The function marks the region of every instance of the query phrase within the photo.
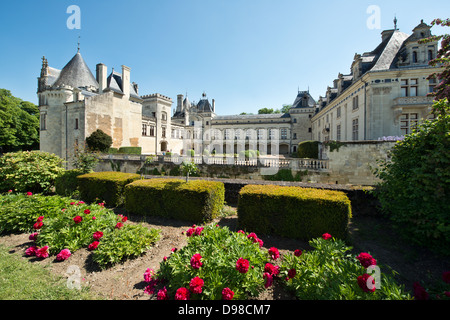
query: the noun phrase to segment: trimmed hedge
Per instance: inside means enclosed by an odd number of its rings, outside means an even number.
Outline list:
[[[77,176],[80,195],[80,198],[86,202],[103,201],[107,206],[111,207],[122,206],[124,201],[124,187],[128,184],[136,180],[140,179],[140,175],[136,174],[117,172],[95,172]]]
[[[146,179],[132,182],[125,187],[125,207],[128,212],[141,215],[158,216],[200,223],[209,222],[218,216],[224,204],[225,189],[223,183],[219,182],[199,180],[193,180],[188,182],[178,179]]]
[[[55,194],[63,196],[72,196],[78,189],[78,182],[77,177],[85,173],[80,169],[70,169],[72,170],[67,170],[58,175],[55,181]]]
[[[307,158],[318,159],[319,155],[319,142],[317,141],[303,141],[298,144],[298,147],[297,154],[299,158]]]
[[[279,186],[273,185],[247,185],[240,190],[238,201],[238,223],[240,228],[251,230],[255,232],[270,235],[275,235],[307,241],[312,238],[320,237],[323,233],[328,233],[337,238],[346,239],[348,235],[348,226],[351,216],[351,203],[344,192],[309,188]]]
[[[117,153],[122,154],[137,155],[141,155],[142,149],[141,147],[120,147]]]

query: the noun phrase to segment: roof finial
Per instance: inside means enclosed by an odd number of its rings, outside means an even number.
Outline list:
[[[81,51],[80,50],[80,36],[78,36],[78,43],[77,52]]]
[[[394,18],[393,22],[394,20],[394,30],[397,30],[397,19],[395,14]]]

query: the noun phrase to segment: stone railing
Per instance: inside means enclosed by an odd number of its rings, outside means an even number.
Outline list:
[[[425,96],[409,96],[405,97],[399,97],[394,99],[394,103],[393,106],[395,107],[399,107],[411,105],[432,105],[433,103],[433,97]]]
[[[238,157],[229,157],[195,156],[190,158],[186,157],[181,157],[176,155],[168,156],[159,155],[157,156],[153,156],[153,161],[150,163],[158,164],[171,163],[180,164],[185,160],[191,160],[198,165],[224,165],[233,166],[256,167],[263,167],[282,168],[298,170],[327,171],[329,168],[329,161],[327,160],[289,158],[265,157],[251,158],[247,159]],[[107,160],[138,161],[144,162],[148,157],[145,155],[125,155],[112,154],[100,156],[102,159]]]

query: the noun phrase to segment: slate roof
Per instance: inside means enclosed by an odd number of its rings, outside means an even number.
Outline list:
[[[122,74],[117,72],[112,69],[112,73],[108,76],[107,81],[107,88],[104,90],[111,90],[115,92],[123,94]],[[130,96],[137,98],[140,98],[133,85],[130,82]]]
[[[292,108],[307,108],[314,107],[316,104],[316,102],[312,97],[307,91],[299,91],[297,96],[292,106]],[[307,102],[306,106],[304,103],[304,102],[306,96]]]
[[[375,63],[371,69],[370,67],[370,71],[374,71],[387,70],[396,67],[394,62],[405,40],[410,36],[406,34],[397,30],[395,30],[391,36],[386,40],[386,44],[382,49],[380,54],[378,56]]]
[[[286,118],[290,118],[290,115],[287,113],[279,113],[277,114],[267,114],[247,115],[229,115],[217,116],[213,119],[214,121],[219,120],[219,121],[228,120],[259,120],[257,119],[265,120]]]
[[[66,65],[60,72],[58,77],[53,85],[58,86],[67,85],[76,88],[81,88],[91,86],[97,88],[99,87],[98,83],[82,57],[80,52],[77,52],[75,55]],[[58,72],[54,69],[55,74]]]

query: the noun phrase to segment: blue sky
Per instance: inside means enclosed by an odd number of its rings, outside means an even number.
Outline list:
[[[292,104],[299,90],[308,90],[316,100],[323,95],[339,73],[349,73],[354,54],[370,51],[380,43],[382,30],[393,28],[393,17],[397,17],[399,30],[409,34],[422,18],[428,24],[435,18],[449,18],[441,14],[450,12],[450,1],[439,0],[434,2],[393,0],[352,1],[248,0],[131,0],[126,1],[108,0],[59,0],[1,2],[2,16],[0,20],[1,62],[0,87],[10,90],[17,97],[37,104],[36,91],[42,56],[47,58],[50,66],[60,69],[76,54],[79,35],[81,40],[81,53],[93,73],[97,63],[105,63],[109,69],[121,70],[121,64],[131,67],[131,80],[139,84],[139,94],[159,93],[173,98],[175,108],[177,94],[187,94],[191,101],[198,101],[204,91],[209,99],[215,99],[217,114],[224,115],[245,112],[257,113],[260,108],[279,108],[284,104]],[[65,12],[71,4],[80,7],[80,29],[69,29],[66,24],[72,13]],[[374,11],[367,11],[372,4],[379,8],[380,29],[368,27],[367,21],[373,21]],[[443,27],[432,27],[433,34],[449,33]]]

